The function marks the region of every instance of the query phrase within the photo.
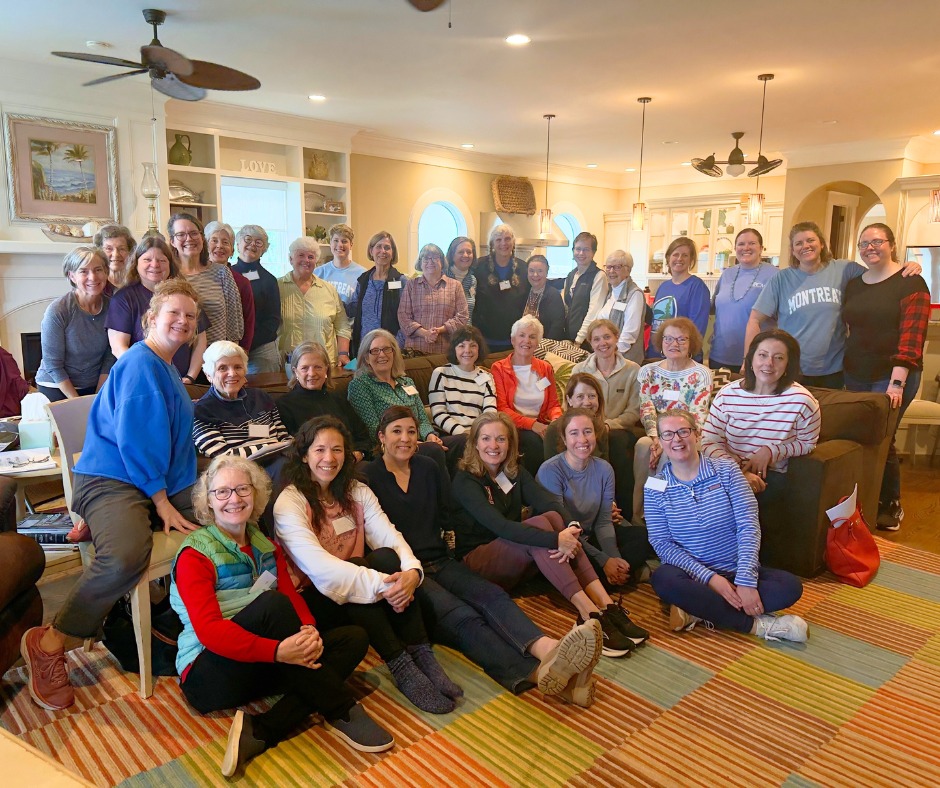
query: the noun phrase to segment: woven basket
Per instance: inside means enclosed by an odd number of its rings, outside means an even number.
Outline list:
[[[536,213],[536,202],[533,185],[527,178],[501,175],[495,178],[492,183],[492,188],[494,203],[497,212],[518,213],[532,216]]]

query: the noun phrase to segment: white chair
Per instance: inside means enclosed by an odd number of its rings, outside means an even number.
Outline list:
[[[140,671],[140,696],[145,699],[153,695],[153,684],[151,650],[151,618],[149,582],[170,575],[173,561],[186,535],[174,531],[168,536],[162,531],[153,533],[153,544],[149,567],[131,593],[130,605],[137,647]],[[46,406],[60,451],[63,481],[66,503],[71,513],[73,487],[74,465],[83,448],[88,417],[94,396],[85,396],[51,403]],[[93,548],[88,541],[80,545],[83,565],[87,566],[93,558]],[[94,640],[87,640],[85,649],[90,651]],[[78,518],[72,514],[73,520]]]
[[[916,460],[916,442],[917,428],[923,426],[937,428],[929,457],[931,468],[940,442],[940,373],[935,379],[938,385],[934,401],[926,399],[914,399],[909,406],[899,426],[910,429],[913,442],[913,447],[912,465]]]

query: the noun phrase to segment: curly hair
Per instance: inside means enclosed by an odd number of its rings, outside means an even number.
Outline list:
[[[342,437],[344,453],[343,463],[337,475],[329,485],[329,491],[345,512],[350,512],[353,504],[352,490],[356,481],[355,462],[350,434],[345,425],[334,416],[318,416],[307,421],[300,428],[285,453],[286,459],[283,473],[287,482],[297,488],[305,498],[311,510],[311,528],[318,537],[326,521],[326,511],[321,501],[319,487],[312,477],[306,458],[309,450],[319,433],[328,430],[334,430]]]
[[[465,445],[464,454],[458,464],[458,469],[478,477],[484,477],[488,472],[476,447],[482,428],[488,424],[501,423],[507,430],[509,444],[506,459],[503,464],[501,470],[511,478],[515,478],[518,474],[519,464],[519,442],[517,429],[509,416],[502,412],[496,411],[486,411],[476,418],[472,425]]]
[[[662,322],[654,333],[652,339],[652,343],[656,350],[662,353],[664,331],[670,328],[675,328],[687,335],[689,339],[689,344],[688,357],[692,358],[702,351],[703,343],[703,339],[698,329],[690,319],[685,317],[678,317],[668,319]]]
[[[245,458],[228,455],[215,457],[195,484],[192,491],[192,501],[194,514],[199,523],[206,525],[216,524],[214,513],[209,503],[209,491],[217,474],[227,469],[243,472],[249,479],[254,491],[253,506],[249,520],[256,525],[270,498],[272,489],[271,479],[259,465]]]

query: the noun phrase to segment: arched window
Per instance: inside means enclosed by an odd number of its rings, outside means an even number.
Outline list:
[[[564,247],[547,247],[546,256],[549,262],[548,278],[565,278],[574,266],[573,257],[573,240],[581,231],[581,227],[577,218],[570,213],[560,213],[553,217],[556,228],[568,240],[568,245]]]
[[[467,235],[467,225],[459,209],[453,203],[441,200],[434,202],[427,206],[421,214],[418,225],[418,246],[419,250],[429,243],[433,243],[437,245],[446,253],[448,246],[455,237]]]

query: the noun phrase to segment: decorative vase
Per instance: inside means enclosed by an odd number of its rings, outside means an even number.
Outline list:
[[[188,134],[175,134],[175,143],[168,149],[168,163],[173,165],[184,166],[189,166],[192,161],[191,142]],[[185,138],[185,144],[182,142]]]
[[[314,180],[328,180],[329,176],[329,163],[327,159],[314,151],[311,157],[308,168],[308,178]]]

